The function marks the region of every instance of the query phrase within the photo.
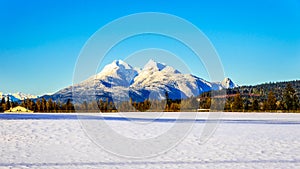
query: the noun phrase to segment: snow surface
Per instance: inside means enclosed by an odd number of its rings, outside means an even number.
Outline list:
[[[209,114],[207,113],[199,113],[193,129],[190,132],[177,146],[163,154],[150,158],[138,159],[129,159],[114,155],[103,150],[91,141],[84,131],[75,114],[19,114],[15,115],[0,114],[0,148],[0,168],[34,168],[38,169],[51,168],[79,168],[160,168],[187,168],[191,169],[195,168],[216,168],[220,169],[237,168],[263,168],[267,169],[276,168],[300,168],[300,114],[245,113],[223,113],[221,122],[207,142],[203,143],[199,142],[199,134],[205,125],[205,120]],[[167,131],[169,127],[173,125],[173,120],[180,115],[177,113],[164,113],[142,114],[140,115],[127,113],[121,113],[117,114],[103,114],[106,120],[105,122],[121,134],[139,139],[146,138],[161,134]],[[87,122],[102,119],[96,119],[100,116],[86,115],[80,115],[85,117]],[[149,119],[152,115],[163,118],[156,121]],[[137,117],[134,122],[123,117]],[[190,123],[189,119],[181,119],[183,123]],[[147,123],[138,123],[149,120],[149,128]],[[119,140],[110,140],[116,142]]]

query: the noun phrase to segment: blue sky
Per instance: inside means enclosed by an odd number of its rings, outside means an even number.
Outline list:
[[[1,60],[0,85],[0,91],[7,93],[20,91],[25,93],[40,94],[56,91],[72,84],[74,67],[81,48],[93,33],[106,24],[120,17],[139,12],[159,12],[172,14],[185,19],[197,26],[210,40],[215,47],[223,64],[225,75],[229,77],[239,85],[289,80],[300,79],[300,2],[297,0],[275,1],[266,0],[262,1],[258,0],[232,1],[178,1],[160,0],[142,1],[138,0],[126,1],[62,1],[30,1],[0,0],[0,56]],[[207,73],[202,71],[192,73],[207,79]],[[191,64],[192,69],[200,66]],[[186,60],[183,55],[181,60]],[[108,59],[116,59],[112,57]]]

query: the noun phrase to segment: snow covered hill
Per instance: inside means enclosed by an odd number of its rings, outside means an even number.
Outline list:
[[[88,101],[98,99],[120,101],[128,100],[132,98],[137,101],[142,101],[149,98],[152,99],[166,99],[166,92],[170,98],[175,99],[187,98],[193,96],[197,96],[203,92],[213,90],[217,90],[225,88],[232,88],[236,86],[229,78],[224,79],[224,81],[220,82],[212,83],[190,74],[183,74],[179,71],[168,65],[151,60],[141,69],[135,68],[121,60],[115,60],[110,64],[106,65],[101,72],[76,85],[65,88],[50,96],[54,100],[66,101],[68,99],[72,99],[76,102]]]

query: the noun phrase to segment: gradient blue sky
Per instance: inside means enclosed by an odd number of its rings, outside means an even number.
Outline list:
[[[72,84],[73,72],[79,52],[89,37],[101,27],[113,20],[126,15],[141,12],[161,12],[176,15],[189,21],[195,25],[206,34],[216,48],[224,67],[225,75],[229,77],[239,85],[288,80],[300,79],[300,1],[294,0],[273,1],[269,0],[221,1],[191,1],[159,0],[143,1],[139,0],[119,1],[42,1],[30,1],[0,0],[0,56],[1,60],[0,85],[0,91],[7,93],[20,91],[25,93],[40,94],[56,91]],[[206,78],[205,73],[199,72],[192,72],[197,75]],[[192,64],[188,67],[200,66]]]

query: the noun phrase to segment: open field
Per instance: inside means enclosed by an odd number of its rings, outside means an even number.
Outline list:
[[[48,168],[148,168],[250,168],[300,168],[300,114],[247,113],[223,113],[220,119],[207,120],[208,113],[198,113],[197,119],[194,124],[193,129],[188,132],[186,137],[173,148],[163,154],[148,158],[136,159],[117,156],[102,149],[90,139],[87,132],[84,124],[105,120],[106,124],[119,134],[130,138],[139,139],[148,139],[168,132],[170,128],[174,125],[175,121],[179,114],[175,113],[156,114],[153,115],[145,114],[138,115],[127,113],[119,114],[106,114],[102,115],[104,118],[90,114],[86,115],[80,114],[80,120],[78,120],[76,114],[0,114],[0,168],[35,168],[39,169]],[[217,123],[216,129],[206,142],[202,143],[200,140],[203,129],[209,123]],[[193,120],[186,118],[178,120],[182,125],[186,124],[193,123]],[[159,116],[161,118],[156,120],[151,119]],[[111,142],[116,142],[119,140],[111,140]]]

